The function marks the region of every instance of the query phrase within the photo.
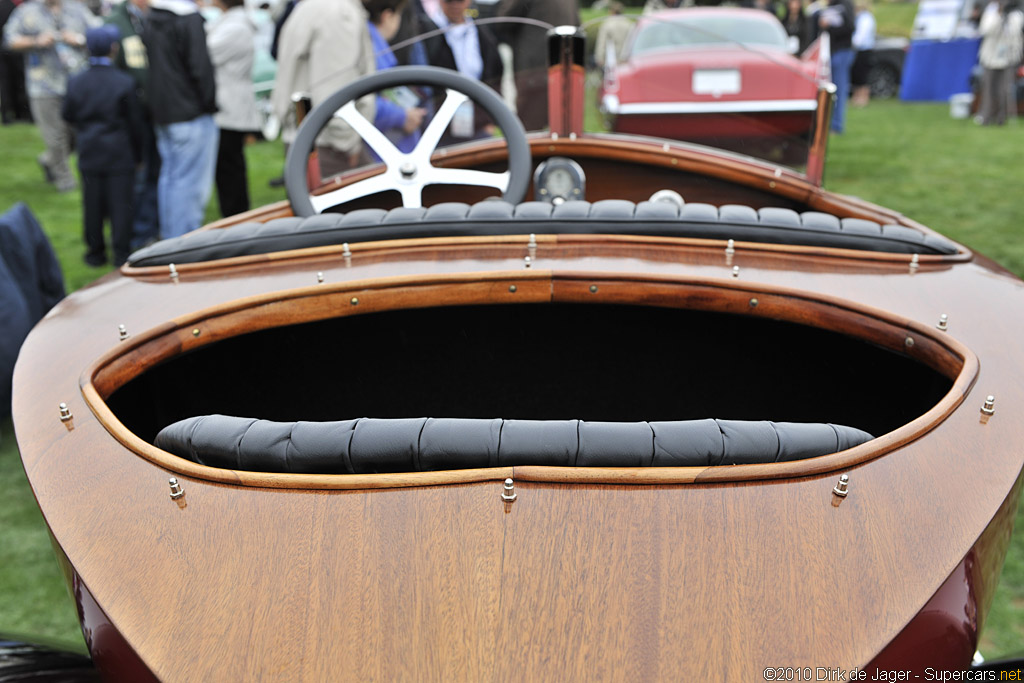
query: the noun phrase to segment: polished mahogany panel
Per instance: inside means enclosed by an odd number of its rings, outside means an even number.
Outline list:
[[[331,248],[180,268],[176,280],[161,268],[114,274],[63,301],[29,336],[16,369],[13,411],[25,469],[54,537],[114,629],[160,680],[352,679],[357,680],[521,680],[542,671],[544,678],[578,680],[602,671],[607,678],[760,680],[765,666],[860,667],[872,661],[914,618],[971,552],[974,594],[989,595],[1006,545],[977,542],[991,528],[1003,534],[1006,501],[1016,500],[1024,426],[1013,417],[1024,409],[1023,317],[1024,284],[970,253],[922,259],[915,269],[905,257],[744,245],[728,256],[720,243],[681,240],[540,236],[531,269],[524,268],[525,238],[404,241],[387,245],[353,245],[351,260]],[[946,347],[978,359],[970,380],[928,429],[892,443],[881,457],[775,478],[714,482],[714,471],[685,483],[637,482],[627,470],[615,482],[591,483],[548,476],[538,468],[514,468],[516,501],[502,501],[503,482],[490,472],[480,480],[383,489],[337,490],[248,486],[170,471],[118,429],[103,411],[102,393],[150,360],[130,353],[162,338],[175,353],[244,325],[287,324],[288,309],[273,302],[307,298],[312,315],[333,315],[318,286],[348,295],[330,305],[365,311],[396,303],[379,292],[401,292],[408,307],[444,305],[467,293],[496,303],[577,298],[643,304],[696,288],[788,298],[801,292],[821,305],[805,309],[808,325],[859,310],[892,322],[890,343],[911,338],[957,376]],[[777,181],[781,199],[819,196],[814,205],[859,215],[887,215],[884,209],[814,191],[786,177],[757,171],[743,177],[750,187]],[[834,496],[839,473],[849,475],[849,496]],[[177,476],[185,497],[170,499],[168,477]],[[997,398],[993,416],[979,410],[990,393]],[[902,399],[898,395],[879,397],[877,410]],[[57,406],[64,401],[74,416],[61,422]],[[941,314],[948,315],[948,330],[933,332]],[[132,336],[119,341],[121,323]]]

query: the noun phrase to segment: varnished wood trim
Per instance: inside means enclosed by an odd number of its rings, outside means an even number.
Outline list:
[[[832,297],[812,297],[801,291],[725,280],[578,273],[556,274],[545,271],[517,272],[399,277],[304,288],[245,298],[180,318],[141,334],[111,350],[85,371],[80,379],[83,396],[98,421],[124,446],[165,469],[187,476],[224,483],[280,488],[349,489],[424,486],[495,480],[513,476],[532,481],[628,484],[673,484],[805,477],[861,464],[916,440],[942,422],[965,399],[977,376],[979,364],[975,355],[955,339],[910,320]],[[233,471],[207,467],[178,458],[139,439],[115,417],[104,400],[116,389],[154,365],[173,356],[219,340],[262,329],[376,311],[470,304],[550,302],[629,304],[723,312],[782,320],[843,333],[910,356],[950,378],[954,384],[945,397],[920,417],[894,431],[852,449],[817,458],[782,463],[688,468],[569,468],[530,466],[371,475],[301,475]]]
[[[934,235],[938,233],[898,213],[859,199],[828,192],[792,170],[710,149],[637,137],[590,134],[572,138],[530,137],[531,153],[538,159],[556,155],[632,163],[698,174],[773,193],[787,199],[804,203],[814,210],[845,216],[901,225]],[[498,140],[459,146],[435,155],[432,162],[439,167],[469,167],[499,162],[507,158],[504,142]],[[332,254],[341,251],[341,245],[226,259],[203,264],[183,264],[176,267],[183,272]],[[864,260],[909,260],[905,255],[875,253],[852,250],[744,243],[744,248],[762,251],[779,251]],[[278,203],[219,220],[200,228],[204,230],[224,228],[250,221],[261,222],[293,215],[287,201]],[[460,238],[434,238],[430,240],[400,240],[372,243],[375,248],[416,243],[445,244],[468,244],[473,240],[494,242],[517,241],[526,237],[512,236],[508,241],[502,237]],[[378,166],[344,176],[318,189],[316,193],[327,192],[381,173]],[[166,275],[167,267],[159,266],[135,268],[126,265],[120,270],[124,275],[137,276]],[[921,256],[922,261],[960,262],[971,258],[970,252],[958,244],[958,254],[948,256]],[[701,240],[690,238],[668,238],[679,244],[715,244],[718,240]],[[586,240],[604,240],[610,236],[586,236]],[[361,245],[352,244],[353,252]],[[363,248],[372,246],[363,242]]]
[[[543,270],[486,273],[468,273],[433,276],[410,275],[313,286],[243,298],[181,317],[120,343],[83,372],[80,384],[92,383],[103,399],[132,378],[171,357],[233,336],[264,329],[376,311],[485,303],[526,303],[550,301],[551,273]]]
[[[835,297],[812,296],[801,290],[741,281],[710,278],[680,278],[658,275],[611,275],[601,272],[555,273],[552,288],[552,302],[646,305],[718,312],[782,320],[836,332],[867,341],[916,359],[954,381],[970,369],[972,361],[977,365],[977,358],[968,348],[947,334],[943,334],[917,322]],[[907,337],[913,338],[912,346],[907,345]]]
[[[477,236],[414,238],[353,243],[348,245],[353,257],[357,254],[369,255],[384,252],[394,253],[399,250],[425,249],[436,250],[458,247],[464,247],[527,244],[530,235],[504,235],[500,236]],[[331,258],[337,258],[343,253],[344,244],[332,245],[227,258],[197,263],[175,264],[179,275],[200,274],[229,270],[244,266],[265,265],[274,263]],[[135,267],[123,266],[122,273],[128,276],[169,279],[169,266],[155,266]],[[537,245],[552,245],[558,243],[558,235],[536,234]]]
[[[552,234],[536,233],[537,245],[616,245],[625,247],[631,245],[659,245],[672,248],[725,248],[728,240],[636,235],[571,234]],[[181,275],[214,273],[239,267],[330,258],[338,258],[345,248],[341,244],[220,259],[201,263],[176,264],[176,270]],[[448,248],[496,245],[527,244],[529,235],[507,235],[501,236],[438,237],[402,239],[349,244],[351,254],[373,254],[384,251],[391,252],[414,249],[439,250]],[[837,248],[735,241],[738,250],[748,253],[767,254],[785,254],[862,262],[875,262],[909,267],[912,255]],[[169,266],[126,267],[122,266],[122,273],[128,276],[169,280]],[[920,268],[970,261],[970,253],[960,252],[953,255],[919,255]]]

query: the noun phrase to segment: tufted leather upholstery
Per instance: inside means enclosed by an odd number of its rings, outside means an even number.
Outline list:
[[[245,223],[223,229],[196,232],[160,242],[133,253],[128,263],[135,267],[202,262],[216,259],[346,243],[437,236],[465,236],[527,234],[626,234],[716,239],[842,248],[896,253],[955,254],[958,247],[944,238],[897,225],[881,225],[874,222],[816,212],[801,213],[781,208],[754,209],[748,206],[689,203],[679,207],[669,203],[607,200],[595,202],[573,201],[557,206],[537,201],[513,205],[503,201],[484,201],[476,204],[446,203],[426,208],[364,209],[342,214],[331,213],[302,218],[281,218],[262,223]]]
[[[358,419],[333,422],[280,422],[216,415],[192,417],[167,426],[156,436],[155,445],[176,455],[215,468],[265,472],[347,474],[383,472],[431,471],[521,465],[596,467],[662,467],[724,465],[788,461],[815,457],[854,447],[874,437],[858,429],[839,425],[717,420],[623,423],[603,422],[441,418]]]

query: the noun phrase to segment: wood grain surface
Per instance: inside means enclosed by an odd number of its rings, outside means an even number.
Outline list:
[[[329,249],[179,270],[176,282],[158,269],[114,274],[64,300],[29,336],[15,372],[13,413],[25,470],[57,544],[107,616],[150,669],[162,680],[760,680],[764,666],[861,666],[898,634],[977,543],[1021,474],[1024,316],[1024,283],[969,253],[923,260],[913,271],[904,259],[816,250],[741,247],[728,262],[719,243],[575,236],[541,241],[531,269],[523,269],[523,240],[430,240],[355,248],[348,262]],[[885,453],[777,476],[768,469],[739,482],[722,467],[682,483],[642,481],[628,471],[591,483],[580,474],[524,468],[468,472],[464,481],[369,489],[286,488],[230,474],[220,481],[172,461],[117,429],[116,417],[104,411],[103,396],[163,354],[181,352],[242,329],[345,314],[395,306],[426,306],[463,301],[623,301],[651,305],[741,305],[754,291],[767,302],[757,315],[807,316],[806,323],[843,326],[886,345],[915,334],[915,354],[956,381],[949,397],[909,433],[882,435]],[[746,170],[745,183],[775,182],[781,197],[869,217],[887,215],[884,209],[810,190],[789,177]],[[979,546],[986,587],[996,584],[1001,549]],[[516,478],[517,501],[505,504],[500,496],[505,475]],[[850,495],[838,503],[832,491],[841,473],[850,476]],[[186,494],[177,502],[168,496],[168,476],[177,476]],[[988,394],[997,397],[994,416],[979,413]],[[61,401],[74,413],[69,424],[57,416]],[[950,316],[947,333],[934,329],[941,313]],[[902,397],[879,396],[878,411]],[[129,342],[118,341],[118,324],[127,326]],[[719,175],[735,172],[723,161]]]

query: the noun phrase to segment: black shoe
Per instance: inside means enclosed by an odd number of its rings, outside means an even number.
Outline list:
[[[100,267],[107,264],[107,259],[105,255],[101,254],[86,253],[83,259],[86,264],[93,267]]]

